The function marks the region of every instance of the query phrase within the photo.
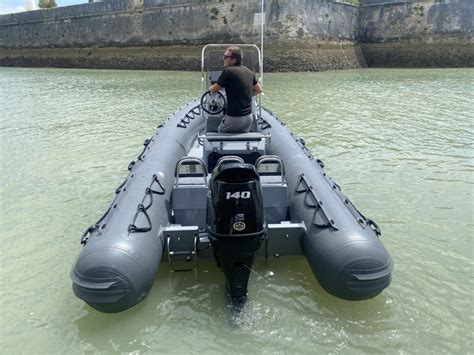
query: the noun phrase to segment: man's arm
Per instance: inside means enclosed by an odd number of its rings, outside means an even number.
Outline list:
[[[253,86],[252,95],[253,96],[257,95],[263,92],[262,86],[258,82]]]
[[[209,87],[209,91],[213,92],[214,93],[220,92],[219,91],[223,88],[218,84],[216,83],[214,84]]]

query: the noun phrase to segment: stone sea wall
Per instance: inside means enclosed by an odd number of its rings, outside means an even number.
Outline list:
[[[445,0],[423,1],[397,0],[361,0],[360,38],[363,52],[369,66],[374,67],[474,67],[474,0]]]
[[[261,19],[261,0],[105,0],[100,2],[13,14],[0,16],[0,66],[35,66],[101,68],[198,70],[200,65],[200,48],[207,43],[260,43]],[[371,66],[473,66],[473,18],[474,0],[443,0],[421,1],[397,0],[360,0],[360,6],[352,0],[265,0],[264,18],[265,24],[265,71],[313,71]]]
[[[105,68],[161,69],[198,70],[200,63],[200,49],[204,43],[260,43],[261,19],[261,0],[239,0],[234,1],[212,0],[106,0],[102,2],[0,16],[0,65],[5,65]],[[359,6],[331,1],[305,0],[267,0],[264,13],[265,21],[265,67],[267,71],[292,71],[354,68],[366,65],[358,42],[359,30]]]
[[[0,16],[0,46],[8,48],[80,47],[93,46],[101,47],[116,46],[147,46],[185,44],[200,44],[215,41],[240,42],[259,41],[261,17],[261,0],[240,0],[232,1],[210,0],[106,0],[102,2]],[[273,40],[310,38],[325,41],[355,41],[358,35],[359,7],[330,1],[300,0],[267,0],[265,9],[266,37]]]

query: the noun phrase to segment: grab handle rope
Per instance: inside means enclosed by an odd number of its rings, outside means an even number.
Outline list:
[[[157,175],[155,173],[149,186],[145,190],[145,194],[142,200],[142,203],[137,206],[137,210],[132,221],[128,229],[129,233],[142,233],[151,231],[153,227],[151,219],[147,211],[152,207],[154,201],[153,198],[153,194],[161,195],[165,194],[166,190],[163,186],[159,180]],[[146,220],[146,226],[142,227],[136,227],[137,220],[140,215],[144,216]],[[161,190],[162,191],[154,190],[152,187],[156,182]],[[145,202],[148,197],[149,201],[145,207]]]

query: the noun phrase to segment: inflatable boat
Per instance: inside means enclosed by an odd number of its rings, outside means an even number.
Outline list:
[[[116,188],[112,204],[97,222],[87,229],[81,239],[83,247],[72,268],[71,275],[75,295],[97,310],[104,312],[120,312],[134,306],[146,297],[152,286],[159,267],[167,267],[172,271],[195,271],[201,258],[214,258],[223,272],[223,283],[233,304],[241,304],[246,301],[250,270],[256,257],[283,257],[287,255],[304,255],[320,285],[330,294],[346,300],[364,300],[376,296],[390,284],[393,261],[379,239],[381,231],[375,222],[363,216],[344,194],[340,186],[325,173],[323,161],[315,158],[305,146],[304,140],[293,135],[277,117],[262,106],[259,98],[254,98],[252,130],[248,133],[236,134],[217,133],[217,128],[224,115],[226,101],[225,92],[215,94],[205,91],[218,77],[222,69],[222,58],[226,45],[206,45],[202,51],[202,87],[204,93],[200,101],[194,100],[182,107],[157,128],[156,133],[144,142],[143,152],[128,167],[129,173],[124,182]],[[262,63],[259,48],[254,45],[240,45],[244,52],[244,64],[262,76]]]

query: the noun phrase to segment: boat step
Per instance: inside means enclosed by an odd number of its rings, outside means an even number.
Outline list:
[[[164,229],[164,234],[166,238],[166,252],[168,257],[168,261],[171,271],[175,272],[180,271],[192,271],[197,269],[198,263],[197,245],[199,238],[198,226],[190,226],[172,225]]]

